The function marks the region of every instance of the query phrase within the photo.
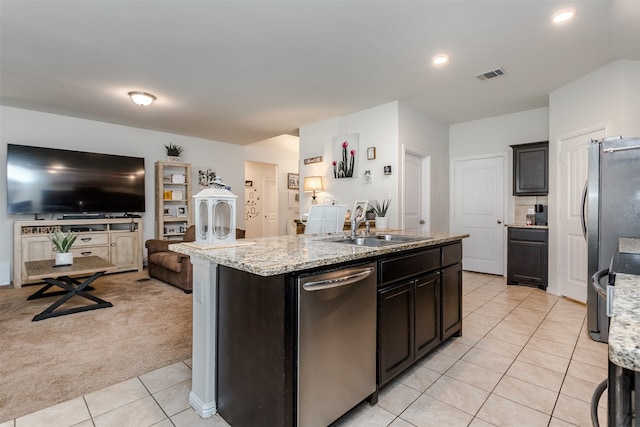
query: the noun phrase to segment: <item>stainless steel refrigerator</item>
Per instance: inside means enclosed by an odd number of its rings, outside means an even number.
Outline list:
[[[618,238],[623,237],[640,237],[640,138],[629,138],[614,137],[590,142],[588,154],[588,178],[583,197],[583,228],[587,242],[588,259],[587,296],[587,321],[591,337],[596,341],[608,342],[609,319],[606,314],[606,302],[591,285],[591,278],[598,271],[610,266],[613,257],[618,250]]]

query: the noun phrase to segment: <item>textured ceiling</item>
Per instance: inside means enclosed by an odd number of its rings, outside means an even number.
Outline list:
[[[451,124],[546,106],[552,91],[616,59],[640,60],[640,1],[471,0],[421,1],[171,1],[0,1],[0,103],[11,106],[245,145],[285,133],[296,133],[300,127],[398,99],[441,121]],[[126,96],[130,90],[145,90],[159,97],[150,108],[137,107]],[[575,20],[560,26],[551,25],[550,16],[555,10],[569,6],[578,8]],[[498,67],[506,69],[506,77],[481,82],[473,76]],[[440,53],[450,54],[451,62],[442,68],[430,65],[430,58]]]

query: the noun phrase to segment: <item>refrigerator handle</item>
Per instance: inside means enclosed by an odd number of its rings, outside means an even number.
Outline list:
[[[582,194],[581,203],[581,223],[583,235],[584,238],[587,239],[586,214],[585,209],[586,209],[586,205],[588,186],[588,181],[585,181],[585,182]]]

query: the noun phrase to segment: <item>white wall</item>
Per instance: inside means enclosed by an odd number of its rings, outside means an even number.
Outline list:
[[[486,119],[451,125],[449,131],[449,155],[451,159],[492,154],[507,154],[508,164],[504,177],[507,183],[508,192],[504,195],[508,201],[507,223],[512,223],[514,219],[515,204],[513,196],[512,169],[512,152],[511,145],[549,140],[549,111],[547,107],[493,117]]]
[[[277,165],[278,211],[279,215],[278,234],[283,235],[289,234],[292,219],[299,217],[293,208],[289,208],[289,194],[292,190],[287,190],[287,173],[298,173],[299,151],[299,137],[290,135],[282,135],[272,138],[251,144],[244,147],[244,159],[250,161],[268,163]],[[248,177],[245,179],[252,179]]]
[[[13,255],[12,238],[12,220],[34,220],[33,215],[7,215],[6,180],[6,147],[8,143],[38,146],[141,157],[145,159],[146,212],[142,214],[144,223],[142,236],[145,240],[154,237],[154,162],[166,158],[164,145],[171,142],[184,147],[183,160],[192,164],[193,173],[197,174],[198,167],[213,168],[238,197],[238,206],[244,206],[244,150],[242,146],[220,142],[93,121],[32,111],[0,106],[0,162],[2,169],[0,176],[0,238],[4,243],[0,249],[0,265],[7,262],[11,265]],[[237,211],[237,226],[242,228],[244,224],[243,208]]]
[[[334,197],[339,204],[347,204],[351,210],[356,200],[377,200],[381,203],[387,193],[393,201],[387,215],[390,219],[390,227],[396,227],[398,223],[398,118],[398,102],[391,102],[383,105],[310,125],[301,128],[299,157],[300,183],[302,189],[304,177],[319,175],[323,177],[325,191],[318,193],[319,204],[327,197]],[[359,177],[334,179],[332,164],[333,158],[333,148],[332,141],[334,137],[354,133],[359,134],[359,146],[357,154],[359,165]],[[312,194],[301,192],[300,213],[308,212]],[[365,184],[362,177],[365,169],[373,170],[373,184]],[[323,162],[305,165],[303,159],[322,155]],[[367,147],[376,147],[376,160],[367,160],[366,152]],[[384,176],[383,169],[385,165],[392,165],[392,174]]]
[[[449,232],[449,143],[449,126],[433,119],[418,110],[403,103],[399,103],[399,149],[403,144],[407,151],[421,152],[430,155],[431,159],[430,178],[430,189],[431,199],[429,217],[430,231]],[[402,193],[400,190],[398,201],[401,207],[404,202]],[[398,171],[399,179],[404,173],[399,167]],[[399,157],[403,155],[400,151]]]
[[[640,136],[640,61],[621,60],[610,63],[551,93],[549,105],[550,117],[549,123],[550,163],[549,177],[550,181],[549,210],[550,243],[549,252],[549,291],[555,293],[560,292],[559,277],[559,236],[555,231],[559,225],[557,209],[559,205],[559,193],[555,190],[560,184],[558,162],[559,152],[559,141],[562,136],[605,124],[608,136],[619,135],[630,137]]]

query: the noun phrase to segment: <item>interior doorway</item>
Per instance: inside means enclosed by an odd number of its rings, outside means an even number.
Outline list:
[[[402,210],[400,227],[407,231],[430,231],[431,227],[430,209],[431,202],[430,161],[432,156],[419,150],[408,148],[403,145],[402,173],[402,189],[400,193],[402,198]]]
[[[278,202],[279,198],[277,181],[278,169],[278,165],[275,164],[249,161],[245,161],[245,197],[244,216],[245,222],[246,238],[254,238],[278,235]]]
[[[606,128],[602,126],[586,131],[572,133],[559,139],[560,152],[559,197],[559,225],[558,230],[559,252],[558,274],[560,287],[560,294],[586,304],[588,283],[587,246],[581,223],[582,203],[582,192],[585,187],[588,174],[588,146],[591,139],[600,139],[606,137]]]
[[[465,270],[500,275],[504,275],[504,265],[505,253],[504,249],[505,233],[504,221],[506,209],[505,192],[505,177],[506,153],[488,156],[452,159],[451,163],[452,189],[450,222],[452,231],[457,234],[462,233],[469,234],[469,238],[463,240],[463,264]]]

